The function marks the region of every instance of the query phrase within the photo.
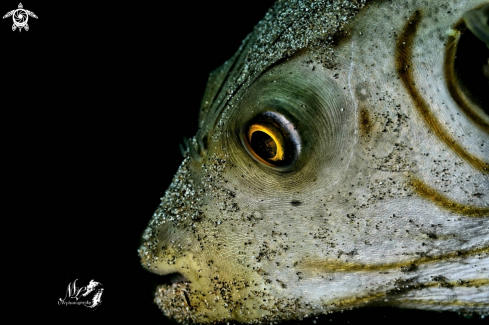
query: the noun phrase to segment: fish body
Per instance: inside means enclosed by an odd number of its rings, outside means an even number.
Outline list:
[[[486,1],[278,1],[244,41],[237,53],[210,75],[199,115],[199,131],[188,143],[185,158],[144,233],[139,253],[143,267],[170,280],[156,289],[155,302],[166,315],[184,323],[226,321],[267,323],[364,306],[391,306],[489,315],[489,113],[484,90],[486,57],[483,25],[481,37],[468,36],[473,25],[467,20],[484,14]],[[473,68],[477,77],[472,80],[464,72]],[[463,49],[476,46],[472,52]]]

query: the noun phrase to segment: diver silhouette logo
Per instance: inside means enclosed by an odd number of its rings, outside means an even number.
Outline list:
[[[12,16],[14,24],[12,26],[12,31],[14,31],[18,28],[20,33],[23,27],[27,32],[29,29],[29,27],[27,23],[28,21],[29,16],[37,19],[38,17],[31,11],[23,9],[23,7],[22,3],[19,3],[18,8],[10,11],[6,14],[3,17],[3,19],[7,18],[11,16]]]
[[[60,298],[57,305],[83,305],[89,308],[94,309],[100,305],[102,296],[104,290],[102,284],[93,280],[91,280],[87,286],[77,288],[76,283],[77,279],[68,285],[66,294],[64,299]]]

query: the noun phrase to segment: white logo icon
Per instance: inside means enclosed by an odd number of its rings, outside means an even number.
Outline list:
[[[101,304],[102,295],[104,290],[102,284],[93,280],[91,280],[87,286],[77,288],[76,283],[77,279],[68,285],[65,297],[64,299],[59,298],[58,305],[83,305],[89,308],[95,309],[97,307]]]
[[[29,29],[29,27],[27,23],[28,19],[29,15],[30,16],[37,19],[38,17],[31,11],[23,9],[23,5],[19,2],[18,9],[13,10],[4,15],[3,18],[6,18],[12,16],[14,24],[12,26],[12,31],[15,31],[17,27],[18,28],[20,32],[23,27],[27,32]]]

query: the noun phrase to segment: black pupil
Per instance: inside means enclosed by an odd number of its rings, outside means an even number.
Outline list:
[[[254,150],[257,155],[264,159],[270,159],[276,156],[277,150],[277,145],[273,139],[269,135],[264,132],[259,131],[255,131],[251,136],[251,141],[250,141],[252,149]]]
[[[487,94],[489,87],[489,50],[484,43],[475,36],[470,30],[466,30],[460,39],[456,55],[456,58],[454,66],[458,78],[466,92],[474,101],[477,104],[484,110],[486,114],[489,114],[489,97]]]

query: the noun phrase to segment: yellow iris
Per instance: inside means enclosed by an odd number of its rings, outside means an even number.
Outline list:
[[[249,128],[248,133],[248,141],[251,146],[252,141],[252,137],[255,132],[262,132],[269,136],[274,143],[275,155],[269,158],[262,157],[257,154],[255,149],[252,147],[253,150],[261,159],[269,161],[282,161],[284,158],[284,141],[283,137],[279,131],[272,127],[270,127],[265,125],[255,124]]]

